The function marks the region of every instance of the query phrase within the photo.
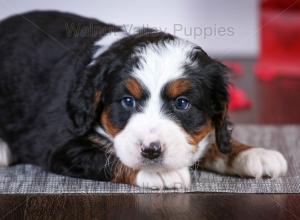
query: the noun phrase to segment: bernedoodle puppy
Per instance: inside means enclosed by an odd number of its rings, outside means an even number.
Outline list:
[[[169,188],[188,187],[191,183],[189,168],[206,169],[225,174],[260,178],[266,176],[277,177],[287,172],[287,164],[282,154],[277,151],[251,147],[232,139],[227,116],[228,92],[228,80],[226,67],[208,56],[199,46],[170,34],[152,29],[137,29],[129,34],[123,27],[104,23],[94,19],[86,18],[71,14],[52,11],[37,11],[14,16],[2,21],[0,27],[0,165],[6,166],[13,162],[34,164],[56,173],[76,177],[132,184],[147,187]],[[72,34],[66,27],[72,23],[79,27],[87,27],[91,25],[98,28],[96,32],[91,33],[82,28],[79,34]]]

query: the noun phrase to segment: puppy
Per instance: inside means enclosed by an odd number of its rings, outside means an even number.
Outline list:
[[[199,46],[169,34],[150,29],[139,29],[130,34],[121,27],[67,13],[46,11],[44,12],[32,12],[11,17],[0,23],[0,138],[0,165],[6,166],[13,162],[28,163],[34,164],[56,173],[76,177],[131,184],[147,187],[170,188],[188,187],[191,183],[189,167],[208,169],[219,173],[260,178],[264,176],[277,177],[284,174],[287,169],[287,163],[281,153],[271,150],[250,147],[232,139],[227,116],[228,92],[227,68],[208,56]],[[87,31],[90,26],[96,27],[94,32]]]

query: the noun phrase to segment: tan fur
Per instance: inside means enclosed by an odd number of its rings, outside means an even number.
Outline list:
[[[93,106],[94,110],[96,110],[101,98],[101,93],[102,95],[101,91],[96,91],[94,98],[94,101]]]
[[[184,79],[180,79],[170,83],[167,87],[166,94],[170,97],[175,98],[179,96],[188,90],[192,88],[192,85],[190,81]]]
[[[194,133],[189,135],[189,142],[190,144],[195,146],[195,149],[194,149],[196,152],[196,148],[199,142],[206,136],[211,132],[212,132],[213,128],[211,125],[211,122],[209,122],[205,125],[201,127],[203,128],[198,129],[200,130]]]
[[[206,153],[204,157],[200,162],[200,167],[211,169],[211,165],[215,162],[220,159],[224,161],[226,165],[226,167],[230,168],[231,167],[234,160],[240,153],[250,148],[252,148],[251,147],[238,142],[239,141],[232,140],[231,142],[232,148],[231,152],[227,154],[224,154],[219,151],[218,147],[215,143],[210,146]]]
[[[142,88],[138,81],[135,79],[131,78],[126,81],[126,87],[134,98],[139,99],[141,99],[142,95]]]
[[[98,104],[100,100],[101,96],[101,91],[96,91],[95,95],[95,99],[93,100],[95,100],[95,104]]]
[[[228,156],[228,165],[231,166],[232,166],[232,164],[234,160],[238,155],[239,154],[244,151],[252,147],[249,146],[244,144],[243,144],[235,140],[231,140],[232,150]]]
[[[109,110],[104,110],[101,116],[101,122],[107,132],[114,137],[116,134],[120,132],[120,129],[114,126],[109,119]]]
[[[139,170],[135,170],[124,165],[120,162],[116,165],[116,167],[114,177],[112,181],[112,182],[117,183],[122,183],[134,185],[136,184],[136,178],[138,171]]]

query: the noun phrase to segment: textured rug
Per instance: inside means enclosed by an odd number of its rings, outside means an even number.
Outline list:
[[[240,193],[300,193],[300,126],[268,126],[246,125],[235,126],[233,135],[241,141],[251,145],[280,150],[288,160],[289,170],[287,175],[278,179],[265,179],[259,180],[225,176],[203,171],[192,171],[193,175],[193,183],[191,187],[187,189],[175,190],[154,190],[141,188],[122,184],[118,184],[73,178],[58,175],[47,172],[38,167],[30,165],[17,165],[6,168],[0,168],[0,194],[7,194],[38,193],[54,193],[58,194],[63,193],[162,193],[189,192],[217,192]]]

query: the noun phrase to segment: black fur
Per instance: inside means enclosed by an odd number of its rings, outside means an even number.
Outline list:
[[[19,162],[36,164],[55,172],[71,176],[103,180],[109,180],[113,178],[114,163],[107,163],[107,158],[110,154],[108,148],[112,146],[109,140],[93,131],[93,126],[100,122],[100,113],[108,107],[112,107],[108,117],[119,129],[123,128],[133,112],[125,112],[120,103],[120,99],[125,91],[124,80],[129,78],[133,67],[139,68],[139,58],[131,56],[135,47],[143,47],[150,43],[154,44],[174,40],[174,36],[149,29],[116,42],[112,47],[95,60],[95,65],[89,66],[95,48],[93,44],[107,32],[119,31],[120,27],[102,23],[96,20],[65,13],[53,12],[31,12],[6,19],[0,23],[0,132],[0,136],[9,146],[13,154],[18,158]],[[186,66],[186,75],[192,80],[195,91],[186,94],[191,100],[193,107],[190,112],[193,117],[188,117],[179,112],[174,112],[169,105],[164,110],[181,122],[184,129],[191,133],[195,131],[210,118],[216,129],[216,139],[221,152],[228,152],[230,148],[230,133],[227,127],[226,110],[228,100],[226,70],[224,66],[211,59],[198,47],[191,54],[191,59],[198,61],[198,68]],[[66,32],[66,24],[73,24],[84,26],[95,25],[100,30],[92,35],[85,32],[75,36]],[[146,90],[139,104],[143,106],[143,100],[147,99],[149,95]],[[99,102],[95,99],[95,93],[101,91],[101,98]],[[111,161],[116,160],[112,154]]]
[[[187,65],[186,67],[187,73],[194,83],[194,86],[197,87],[198,94],[200,94],[204,97],[207,97],[202,99],[205,103],[200,103],[205,108],[207,115],[212,121],[213,125],[215,129],[215,134],[216,142],[219,148],[222,153],[229,153],[231,150],[230,139],[231,141],[231,134],[230,123],[227,119],[227,107],[229,100],[228,86],[229,82],[228,75],[229,69],[222,64],[212,59],[200,48],[196,48],[190,55],[192,60],[198,62],[198,65],[202,68],[196,68],[192,69]],[[197,97],[197,95],[193,93],[192,97]]]
[[[112,26],[98,21],[66,13],[52,12],[33,12],[12,17],[0,23],[0,72],[1,76],[0,87],[0,137],[8,143],[12,152],[20,162],[37,164],[46,168],[69,175],[79,176],[71,170],[59,168],[51,164],[56,162],[56,157],[52,160],[52,154],[56,155],[69,147],[73,150],[71,143],[88,136],[94,119],[93,101],[95,88],[93,79],[86,75],[88,62],[90,64],[94,42],[104,34],[103,32],[92,36],[82,34],[76,37],[68,35],[65,25],[74,23],[86,26],[93,24],[111,31]],[[104,150],[99,145],[99,160],[90,161],[91,164],[98,163],[105,164]],[[63,166],[68,167],[71,162],[65,160]],[[107,177],[99,176],[100,180]],[[80,152],[80,147],[76,148]]]

